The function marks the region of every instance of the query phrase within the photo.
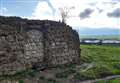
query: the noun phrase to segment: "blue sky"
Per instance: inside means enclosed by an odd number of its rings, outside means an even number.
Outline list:
[[[68,17],[66,21],[66,23],[75,28],[83,27],[98,28],[105,28],[103,27],[112,28],[119,28],[120,30],[120,0],[68,0],[70,1],[66,0],[0,0],[0,15],[9,16],[19,16],[24,18],[33,19],[39,19],[43,20],[45,19],[58,21],[61,20],[60,9],[69,8],[73,7],[73,9],[71,9],[68,15]]]
[[[0,1],[1,5],[1,8],[5,8],[3,10],[3,15],[9,15],[7,16],[12,15],[24,17],[28,17],[32,15],[32,13],[36,6],[38,2],[38,0],[33,0],[35,1],[31,0],[2,0]]]

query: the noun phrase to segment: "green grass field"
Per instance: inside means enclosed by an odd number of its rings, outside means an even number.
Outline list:
[[[81,45],[81,51],[82,49],[81,54],[81,59],[83,64],[86,63],[90,65],[92,65],[88,70],[83,73],[87,73],[86,74],[88,73],[93,76],[90,77],[92,77],[99,78],[111,75],[120,75],[120,47],[116,46],[105,46],[99,45],[101,46],[91,45]],[[112,81],[108,83],[113,83]],[[119,83],[120,83],[120,79],[119,78]]]
[[[98,66],[102,66],[107,68],[114,74],[120,74],[120,47],[114,46],[103,46],[99,45],[101,46],[91,45],[81,45],[81,50],[82,48],[81,54],[81,58],[84,63],[86,62],[87,63],[93,63],[97,65]]]
[[[96,83],[120,83],[120,78],[117,78],[112,80],[106,81],[100,81]]]

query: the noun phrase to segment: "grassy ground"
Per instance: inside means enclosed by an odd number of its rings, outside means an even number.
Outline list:
[[[120,83],[120,78],[115,79],[107,81],[100,81],[96,83]]]
[[[103,46],[89,45],[81,45],[81,50],[82,48],[81,55],[81,59],[83,63],[94,63],[92,64],[96,65],[97,68],[99,68],[103,67],[103,69],[105,68],[109,70],[112,74],[120,74],[120,47],[114,46]]]
[[[114,75],[119,74],[120,76],[120,47],[114,46],[104,46],[88,45],[81,45],[81,49],[82,49],[81,53],[81,57],[82,63],[88,63],[90,66],[90,64],[93,65],[84,72],[84,73],[88,73],[87,72],[91,75],[92,75],[91,77],[95,76],[93,77],[97,78],[102,77],[110,75]],[[111,81],[110,83],[112,83]],[[120,80],[119,81],[120,83]]]

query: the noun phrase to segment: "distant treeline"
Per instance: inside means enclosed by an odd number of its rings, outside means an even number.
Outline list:
[[[80,39],[95,39],[106,40],[110,40],[108,39],[113,40],[120,40],[120,35],[81,35],[80,33]]]
[[[107,39],[101,40],[103,39],[99,40],[101,39],[81,39],[80,42],[82,44],[90,44],[103,45],[120,45],[120,40],[115,40]]]

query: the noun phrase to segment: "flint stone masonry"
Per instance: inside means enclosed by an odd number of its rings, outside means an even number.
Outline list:
[[[58,65],[74,63],[78,63],[80,59],[80,50],[79,46],[80,46],[78,33],[69,26],[63,23],[59,22],[44,20],[43,21],[39,20],[32,20],[22,19],[18,17],[6,17],[0,16],[0,75],[4,75],[9,74],[7,75],[15,74],[15,73],[26,69],[35,67],[38,68],[42,69],[44,67],[53,67]]]

